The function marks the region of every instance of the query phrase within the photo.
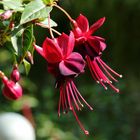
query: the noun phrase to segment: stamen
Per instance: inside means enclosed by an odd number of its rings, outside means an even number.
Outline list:
[[[97,68],[95,68],[93,63],[91,61],[89,57],[90,56],[85,57],[87,58],[87,62],[91,73],[94,80],[98,82],[96,83],[100,83],[106,90],[107,87],[102,83],[104,82],[100,81],[100,78],[95,70]],[[94,75],[95,75],[95,76],[94,77]],[[98,79],[98,80],[97,81],[97,79]]]
[[[66,93],[64,93],[63,97],[64,95],[64,100],[65,104],[64,102],[65,106],[65,113],[69,112],[68,111],[68,106],[67,102]]]
[[[85,134],[85,135],[89,135],[89,132],[86,130],[85,129],[82,124],[79,120],[77,115],[73,107],[72,109],[73,115],[75,116],[76,120],[78,123],[81,129],[82,129]]]
[[[121,75],[118,77],[122,78],[124,76]]]
[[[119,89],[118,89],[110,83],[109,82],[110,87],[116,92],[119,93]]]
[[[93,109],[85,100],[77,89],[72,80],[72,84],[73,88],[75,91],[83,101],[89,108],[90,110],[94,110]]]
[[[101,79],[100,79],[100,74],[102,74],[103,77],[103,74],[101,73],[101,69],[100,72],[98,73],[98,70],[97,70],[97,65],[96,66],[94,62],[91,64],[91,66],[94,73],[94,72],[101,85],[104,87],[105,91],[107,88],[104,83],[101,81]],[[100,73],[100,74],[99,73]]]
[[[65,101],[64,98],[64,94],[63,92],[61,99],[62,97],[61,101],[62,105],[62,112],[64,113],[65,112],[64,101]]]
[[[74,102],[77,109],[77,110],[81,110],[80,109],[77,103],[72,90],[70,82],[68,85],[70,93]]]
[[[119,74],[112,69],[101,59],[100,58],[100,62],[109,70],[114,74],[119,77],[122,78],[122,75]]]
[[[60,117],[60,111],[61,103],[62,91],[63,90],[61,86],[60,89],[60,95],[59,99],[58,112],[58,117]]]
[[[81,104],[81,107],[85,107],[84,106],[80,101],[79,96],[78,98],[77,91],[76,93],[74,89],[73,88],[75,95],[76,99],[78,102],[80,106]],[[80,108],[79,106],[80,110],[82,109]],[[72,88],[72,83],[71,86]]]
[[[68,85],[66,85],[66,91],[68,102],[70,111],[71,110],[72,110],[71,100],[70,97],[69,92]]]
[[[118,82],[118,80],[113,77],[107,70],[102,63],[101,63],[99,58],[97,58],[97,61],[101,66],[110,78],[116,82]]]
[[[96,77],[91,67],[92,63],[91,65],[91,61],[89,57],[88,56],[86,57],[87,63],[89,68],[93,79],[98,83],[99,83],[99,81]]]

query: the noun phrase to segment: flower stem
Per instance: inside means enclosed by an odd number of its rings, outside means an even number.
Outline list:
[[[52,5],[57,8],[63,12],[68,18],[70,21],[73,21],[72,16],[71,18],[70,14],[67,13],[69,12],[67,12],[62,8],[58,5],[56,4]]]
[[[49,27],[41,23],[37,23],[35,24],[45,28],[49,29]],[[59,35],[61,35],[61,33],[56,30],[52,28],[50,29],[55,33]]]
[[[48,19],[48,23],[50,34],[52,38],[53,40],[54,38],[54,37],[51,26],[50,25],[50,15],[49,13]]]

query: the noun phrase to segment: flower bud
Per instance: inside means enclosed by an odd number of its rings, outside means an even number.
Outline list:
[[[0,15],[0,17],[4,20],[5,20],[9,19],[12,15],[13,11],[12,10],[8,10],[6,11]]]
[[[31,52],[27,51],[26,56],[26,58],[31,62],[29,63],[34,64],[33,56],[32,56]]]
[[[8,99],[11,100],[15,100],[19,99],[22,95],[22,88],[19,83],[15,82],[17,83],[13,82],[15,81],[9,80],[8,79],[5,75],[2,79],[4,86],[2,90],[3,95]]]
[[[15,82],[19,81],[20,79],[20,74],[17,66],[14,66],[13,70],[11,74],[11,80]]]

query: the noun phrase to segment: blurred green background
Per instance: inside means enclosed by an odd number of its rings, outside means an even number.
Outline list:
[[[82,133],[72,114],[62,115],[59,119],[57,116],[57,106],[59,98],[59,92],[54,89],[54,78],[48,74],[45,60],[36,53],[35,54],[34,64],[31,69],[29,77],[22,76],[21,83],[24,88],[24,97],[20,100],[16,102],[7,101],[0,93],[0,112],[13,111],[22,113],[21,108],[26,101],[32,108],[33,113],[36,125],[37,140],[113,140],[140,140],[140,60],[139,56],[140,50],[140,0],[73,0],[60,0],[60,5],[70,13],[75,18],[81,13],[88,17],[90,24],[91,24],[100,18],[104,16],[106,17],[106,23],[95,34],[106,38],[107,48],[104,52],[103,56],[103,60],[119,73],[123,74],[123,78],[116,86],[120,88],[120,94],[114,92],[110,89],[106,91],[100,86],[95,83],[92,79],[88,71],[83,75],[74,80],[77,82],[78,89],[88,102],[93,106],[94,110],[93,112],[89,111],[88,108],[84,108],[82,112],[78,112],[79,118],[86,128],[91,134],[87,137]],[[69,22],[62,12],[55,9],[52,13],[52,19],[57,22],[59,26],[57,28],[60,32],[64,32],[68,33],[70,28]],[[3,48],[0,51],[0,67],[6,71],[6,73],[11,73],[12,57],[9,51]],[[35,33],[37,40],[37,44],[41,45],[43,41],[48,33],[48,31],[35,26]]]

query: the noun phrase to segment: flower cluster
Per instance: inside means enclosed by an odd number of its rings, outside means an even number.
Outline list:
[[[72,19],[70,20],[72,25],[72,29],[69,36],[64,33],[62,33],[59,37],[55,38],[52,35],[52,39],[51,39],[47,37],[43,43],[43,44],[42,48],[34,44],[34,47],[37,52],[47,61],[48,65],[48,71],[55,77],[56,81],[56,88],[58,88],[60,92],[60,95],[58,107],[58,116],[60,116],[61,107],[64,114],[71,110],[76,119],[80,127],[84,132],[87,136],[90,133],[84,128],[82,124],[79,120],[77,115],[75,111],[76,110],[80,111],[83,106],[84,106],[83,103],[87,105],[91,111],[92,110],[94,109],[87,103],[78,90],[75,84],[74,83],[74,79],[84,72],[85,67],[88,66],[91,72],[91,74],[93,78],[96,82],[101,84],[106,90],[108,84],[114,91],[119,92],[119,89],[118,89],[113,85],[111,80],[118,82],[112,74],[113,74],[120,77],[122,76],[120,75],[113,70],[101,59],[102,53],[105,49],[106,48],[105,39],[98,36],[94,36],[92,35],[97,29],[101,27],[105,20],[105,18],[104,17],[95,22],[90,28],[87,18],[81,14],[76,20]]]
[[[80,111],[84,107],[84,103],[90,110],[94,110],[86,101],[81,94],[74,83],[74,79],[85,72],[85,68],[88,67],[91,73],[92,78],[106,90],[110,86],[115,92],[119,93],[119,89],[114,86],[113,82],[118,82],[117,77],[122,77],[122,76],[109,67],[101,58],[104,51],[106,48],[105,38],[100,37],[93,34],[102,26],[105,21],[105,17],[100,19],[90,26],[88,20],[85,16],[81,14],[74,20],[63,8],[58,5],[59,0],[37,0],[33,1],[27,0],[26,1],[22,0],[17,3],[17,1],[9,0],[10,6],[7,6],[7,2],[0,2],[0,6],[2,3],[3,10],[0,11],[0,46],[6,46],[11,47],[11,54],[14,58],[14,66],[9,80],[5,75],[4,72],[0,70],[0,77],[3,83],[2,92],[5,97],[11,100],[19,99],[22,95],[22,88],[19,83],[20,77],[19,69],[22,64],[25,68],[26,75],[28,75],[31,66],[34,62],[33,58],[34,48],[47,62],[48,68],[48,72],[52,74],[55,78],[56,83],[55,86],[60,92],[58,107],[58,116],[60,116],[61,112],[65,113],[72,112],[75,118],[83,132],[88,136],[89,133],[84,127],[78,118],[76,111]],[[71,24],[71,29],[69,35],[62,33],[62,34],[53,28],[58,25],[51,19],[50,14],[54,7],[56,8],[64,13],[68,18]],[[42,28],[46,28],[49,30],[51,38],[46,38],[43,43],[42,47],[36,45],[35,41],[34,30],[33,32],[34,25],[41,26]],[[54,37],[53,32],[59,36]]]

